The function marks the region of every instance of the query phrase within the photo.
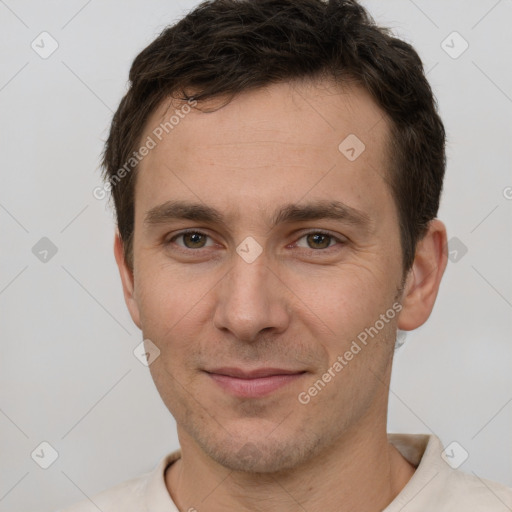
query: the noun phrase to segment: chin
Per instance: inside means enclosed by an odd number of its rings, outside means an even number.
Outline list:
[[[272,438],[268,435],[262,436],[245,436],[237,441],[231,437],[216,443],[211,440],[199,443],[203,451],[217,463],[232,471],[254,473],[267,474],[283,472],[299,466],[315,455],[320,447],[317,439],[309,438],[291,432],[279,438]]]

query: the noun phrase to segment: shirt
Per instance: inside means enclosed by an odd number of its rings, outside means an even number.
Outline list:
[[[433,435],[415,434],[388,434],[388,439],[416,469],[412,477],[391,503],[382,512],[503,512],[512,510],[512,489],[505,486],[453,468],[461,463],[465,455],[462,446],[451,443],[444,452],[439,438]],[[166,487],[165,480],[165,469],[180,457],[182,451],[178,450],[164,456],[154,470],[139,477],[126,481],[87,500],[82,501],[61,512],[105,512],[179,512]]]

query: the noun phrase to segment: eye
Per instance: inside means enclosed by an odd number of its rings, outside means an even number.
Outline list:
[[[314,250],[328,249],[334,245],[339,245],[343,243],[342,240],[327,232],[321,231],[312,231],[304,235],[297,241],[296,246]],[[305,243],[301,243],[301,240],[305,240]]]
[[[167,242],[168,244],[176,242],[178,246],[182,247],[186,249],[200,249],[214,244],[210,239],[209,244],[208,242],[209,236],[199,231],[190,230],[182,232],[174,236]],[[177,243],[179,239],[183,243]]]
[[[306,233],[299,238],[294,246],[316,251],[328,249],[336,245],[343,245],[343,240],[328,232],[318,230]],[[179,247],[188,250],[201,249],[215,245],[210,236],[200,231],[194,230],[187,230],[176,234],[166,242],[166,245],[175,244]]]

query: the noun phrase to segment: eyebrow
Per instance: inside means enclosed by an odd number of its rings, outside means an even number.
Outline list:
[[[270,220],[271,228],[279,224],[324,219],[331,219],[345,222],[369,233],[374,224],[368,214],[338,201],[319,200],[303,204],[287,204],[278,209],[272,216]],[[205,204],[185,201],[168,201],[150,209],[145,215],[144,224],[148,227],[165,223],[175,220],[189,220],[208,223],[218,224],[223,226],[227,225],[224,215],[218,210]]]

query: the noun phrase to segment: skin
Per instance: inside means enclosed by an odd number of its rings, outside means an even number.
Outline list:
[[[117,234],[114,245],[126,302],[134,322],[161,352],[149,368],[163,401],[176,420],[182,458],[169,467],[164,477],[170,494],[180,510],[303,511],[382,510],[402,489],[415,470],[387,440],[386,432],[388,392],[397,327],[409,331],[425,323],[432,310],[447,260],[445,226],[438,220],[432,221],[425,237],[419,242],[413,266],[401,287],[403,275],[397,211],[386,180],[388,120],[365,91],[353,85],[341,89],[325,81],[277,84],[244,93],[220,109],[219,99],[208,102],[214,112],[191,111],[141,162],[136,182],[133,273],[126,263],[121,240]],[[225,366],[245,368],[276,367],[306,372],[287,385],[261,398],[238,398],[225,391],[204,371]],[[298,220],[271,225],[272,213],[285,204],[301,205],[320,200],[339,201],[363,213],[369,219],[366,228],[338,219]],[[349,347],[358,334],[374,324],[396,302],[403,307],[307,405],[297,401],[298,393],[308,390]],[[168,201],[188,201],[216,208],[224,222],[171,219],[150,225],[144,220],[151,209]],[[350,162],[337,147],[348,134],[355,134],[367,146],[357,159]],[[235,250],[249,235],[262,247],[262,253],[249,264]],[[152,114],[141,141],[169,115],[167,101]],[[182,229],[197,229],[204,237],[177,236]],[[329,231],[333,238],[305,236],[317,230]]]

